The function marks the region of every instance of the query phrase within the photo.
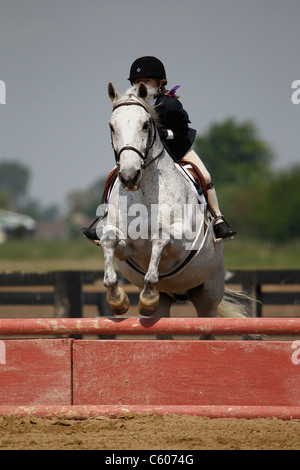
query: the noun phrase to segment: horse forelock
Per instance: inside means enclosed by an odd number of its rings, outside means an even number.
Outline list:
[[[159,119],[158,114],[155,109],[155,105],[150,102],[154,100],[154,98],[157,93],[157,89],[147,86],[148,94],[147,98],[145,100],[141,98],[137,95],[137,85],[133,85],[135,86],[129,88],[121,97],[114,102],[114,106],[118,106],[120,104],[125,103],[128,101],[136,101],[141,104],[142,104],[146,111],[152,118],[156,125],[159,125]]]

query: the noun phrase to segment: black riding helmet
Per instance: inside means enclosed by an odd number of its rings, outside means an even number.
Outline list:
[[[136,79],[141,78],[152,78],[156,79],[165,80],[165,85],[167,82],[165,69],[163,64],[160,60],[155,57],[151,56],[145,56],[139,58],[135,60],[131,66],[130,71],[130,75],[128,79],[132,85]]]

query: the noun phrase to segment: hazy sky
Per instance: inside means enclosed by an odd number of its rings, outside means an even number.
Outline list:
[[[114,165],[108,126],[111,112],[111,104],[107,95],[107,82],[112,81],[121,93],[130,86],[127,80],[131,63],[141,55],[155,55],[165,63],[169,87],[180,85],[181,100],[199,134],[203,133],[213,123],[234,116],[238,121],[251,120],[258,126],[261,137],[270,144],[276,153],[276,167],[287,167],[300,161],[300,106],[292,103],[292,82],[300,79],[299,58],[300,0],[40,0],[0,0],[0,79],[6,83],[6,105],[0,105],[0,160],[7,159],[17,160],[30,168],[32,173],[30,195],[46,205],[56,202],[63,205],[67,193],[74,189],[85,189],[99,177],[104,177]]]

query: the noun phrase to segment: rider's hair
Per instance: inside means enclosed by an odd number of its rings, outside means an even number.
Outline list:
[[[163,95],[170,96],[174,97],[178,99],[179,97],[178,95],[174,94],[170,95],[169,91],[165,88],[165,86],[167,83],[167,81],[166,80],[162,80],[162,85],[161,83],[160,91]]]

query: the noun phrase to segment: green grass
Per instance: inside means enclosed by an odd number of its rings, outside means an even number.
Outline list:
[[[9,240],[4,244],[0,246],[0,270],[62,270],[75,269],[82,270],[103,269],[103,250],[83,238],[74,240],[59,240],[55,241],[30,239],[22,240]]]
[[[12,260],[23,259],[37,259],[39,258],[52,259],[59,258],[80,260],[95,255],[97,247],[85,239],[79,240],[59,240],[55,241],[45,240],[28,239],[24,240],[10,240],[0,247],[0,259]]]
[[[296,241],[292,241],[287,243],[277,244],[270,242],[244,240],[236,238],[237,239],[224,243],[224,260],[226,268],[231,269],[300,269],[300,240]]]
[[[102,249],[97,247],[85,239],[52,241],[31,239],[32,240],[10,240],[0,246],[0,271],[9,270],[59,270],[76,269],[80,270],[103,269],[103,254]],[[234,240],[224,243],[224,256],[226,269],[293,269],[300,268],[300,241],[286,243],[278,245],[270,242],[263,242],[244,240],[238,237]]]

